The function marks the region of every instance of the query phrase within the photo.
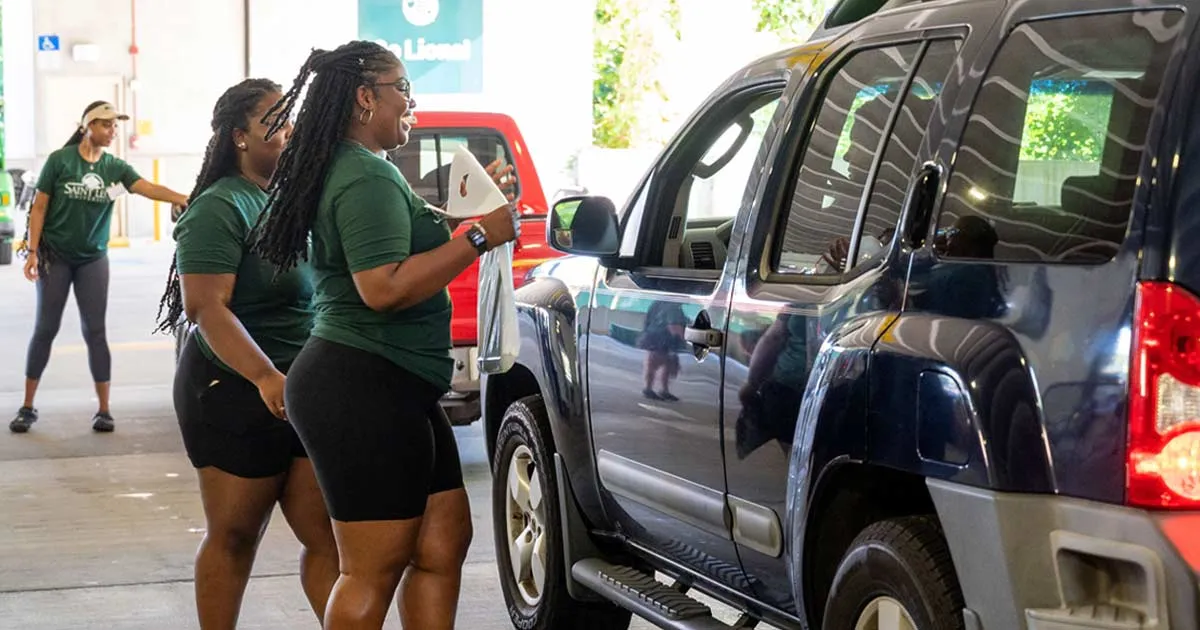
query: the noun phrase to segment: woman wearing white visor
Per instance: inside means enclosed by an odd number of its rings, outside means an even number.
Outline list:
[[[41,170],[29,218],[24,273],[37,287],[36,325],[28,348],[24,402],[9,426],[14,433],[25,433],[38,417],[33,400],[60,324],[69,292],[73,286],[99,405],[93,420],[94,431],[111,432],[115,426],[109,408],[111,358],[106,338],[105,321],[109,285],[108,240],[114,201],[127,191],[155,200],[186,206],[186,196],[142,179],[130,165],[105,151],[117,135],[117,121],[129,120],[108,102],[98,101],[86,107],[79,126],[66,145],[48,157]]]

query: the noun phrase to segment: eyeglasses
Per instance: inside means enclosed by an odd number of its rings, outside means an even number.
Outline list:
[[[373,83],[371,87],[390,86],[395,88],[403,94],[407,98],[411,99],[411,84],[408,78],[403,77],[393,82]]]

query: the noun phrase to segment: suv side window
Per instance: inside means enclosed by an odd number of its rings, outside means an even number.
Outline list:
[[[717,128],[705,127],[699,132],[705,136],[697,139],[691,163],[673,199],[672,213],[665,240],[662,266],[705,271],[719,270],[724,266],[733,220],[740,210],[756,159],[765,141],[767,129],[777,108],[781,95],[779,88],[756,92],[752,97],[738,97],[740,101],[728,115],[722,116],[723,125]],[[669,201],[673,197],[668,193],[662,198]]]
[[[934,108],[957,56],[961,40],[932,40],[923,56],[903,101],[893,129],[887,140],[864,214],[854,267],[869,266],[881,260],[890,248],[895,236],[903,207]]]
[[[483,166],[501,157],[507,165],[512,162],[506,142],[500,133],[486,129],[441,131],[412,129],[409,142],[391,153],[389,157],[399,169],[416,193],[434,206],[442,206],[448,198],[447,189],[450,167],[455,152],[459,146],[466,147]]]
[[[906,80],[921,46],[920,42],[905,45],[866,50],[856,53],[843,64],[827,89],[806,146],[792,192],[776,266],[779,273],[809,275],[839,275],[867,186],[870,172]]]
[[[1144,11],[1048,19],[1018,26],[1003,44],[977,97],[965,131],[939,219],[935,248],[940,257],[1024,262],[1100,264],[1114,257],[1125,237],[1150,122],[1179,29],[1163,28],[1158,18],[1150,19]],[[1182,17],[1163,11],[1167,24]]]
[[[779,95],[771,94],[748,105],[747,110],[729,124],[692,170],[688,193],[687,218],[691,222],[700,219],[732,219],[738,214],[755,159],[763,143],[766,131],[779,100]],[[748,128],[748,136],[738,149],[727,155],[739,137]],[[723,166],[718,163],[723,159],[728,160]]]

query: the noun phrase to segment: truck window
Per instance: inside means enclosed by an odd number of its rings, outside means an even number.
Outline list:
[[[923,44],[913,44],[865,50],[854,54],[843,64],[826,89],[819,113],[809,135],[793,187],[775,268],[780,274],[839,275],[867,186],[869,174],[883,142],[890,118],[901,97],[901,91]]]
[[[504,138],[497,130],[439,130],[415,128],[411,133],[409,142],[404,146],[392,152],[390,157],[417,194],[433,205],[441,206],[447,201],[447,182],[454,153],[460,146],[466,147],[483,166],[501,157],[505,163],[513,163]],[[518,174],[518,197],[520,183]]]
[[[1179,29],[1162,27],[1183,20],[1182,13],[1171,11],[1143,11],[1057,18],[1019,25],[1003,44],[978,95],[963,137],[938,223],[937,253],[944,258],[991,259],[1018,262],[1097,264],[1113,259],[1125,237],[1150,124]]]

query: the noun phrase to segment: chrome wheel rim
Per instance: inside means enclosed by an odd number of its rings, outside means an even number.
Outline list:
[[[542,478],[529,448],[523,444],[516,447],[509,461],[506,482],[506,531],[509,548],[510,567],[519,594],[527,605],[536,606],[541,600],[545,580],[548,542]]]
[[[883,596],[873,599],[863,610],[855,626],[855,630],[916,630],[916,625],[912,617],[902,604],[892,597]]]

